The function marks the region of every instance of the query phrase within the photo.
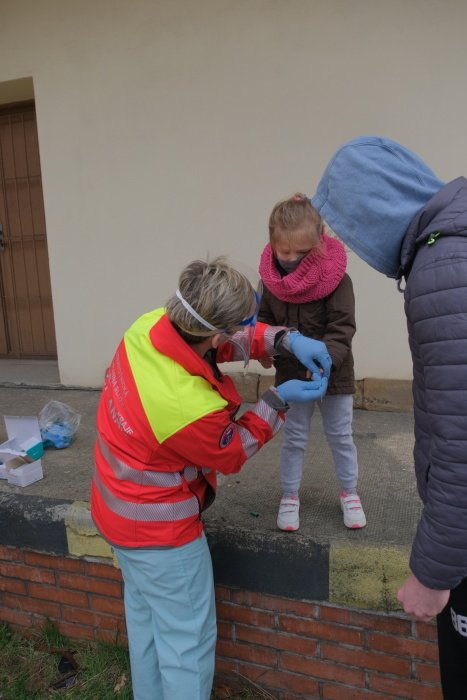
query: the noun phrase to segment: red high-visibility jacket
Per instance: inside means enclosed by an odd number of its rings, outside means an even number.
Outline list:
[[[216,488],[216,470],[226,474],[238,472],[246,460],[275,435],[282,425],[284,416],[260,400],[238,419],[234,417],[242,401],[230,377],[223,375],[216,379],[212,366],[197,354],[179,335],[161,308],[139,318],[125,334],[107,371],[97,414],[98,437],[95,448],[95,467],[91,495],[91,513],[97,528],[111,544],[127,547],[180,546],[200,536],[203,528],[199,514],[213,499]],[[257,323],[251,356],[257,358],[273,355],[273,340],[278,329]],[[218,349],[218,361],[237,359],[234,348],[229,343]]]

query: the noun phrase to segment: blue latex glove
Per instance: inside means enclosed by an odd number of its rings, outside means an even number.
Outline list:
[[[332,360],[324,343],[304,336],[299,331],[293,331],[288,334],[287,340],[290,350],[300,362],[312,372],[315,378],[322,376],[319,369],[323,369],[323,377],[329,378],[332,364]]]
[[[326,392],[328,384],[328,379],[324,376],[316,380],[302,380],[294,379],[284,382],[275,388],[280,397],[287,403],[312,401],[322,398]]]

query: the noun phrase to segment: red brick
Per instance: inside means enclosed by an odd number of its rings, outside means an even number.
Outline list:
[[[15,593],[21,595],[26,595],[27,591],[26,583],[18,579],[4,578],[0,576],[0,591],[3,591],[11,593]]]
[[[127,637],[126,624],[125,619],[121,617],[119,618],[118,619],[118,631],[119,635],[122,639]]]
[[[66,636],[71,639],[78,639],[91,640],[96,639],[95,633],[92,627],[84,626],[66,622],[62,620],[57,621],[58,628],[61,634]]]
[[[277,667],[277,652],[266,648],[240,644],[222,639],[218,639],[216,652],[219,656],[249,661],[253,663],[260,664],[264,666],[273,667]]]
[[[320,612],[320,619],[324,621],[330,621],[376,631],[382,631],[408,637],[411,636],[411,621],[406,619],[381,615],[363,613],[338,607],[322,606]]]
[[[272,613],[268,613],[235,605],[228,603],[219,603],[217,606],[217,615],[219,619],[226,621],[235,621],[251,625],[255,625],[259,627],[273,628],[275,626],[274,621],[274,616]]]
[[[55,586],[46,586],[34,583],[28,583],[28,594],[32,597],[59,602],[67,605],[86,608],[88,607],[88,599],[87,594],[81,591],[71,591],[73,590],[59,588]]]
[[[336,680],[359,687],[365,686],[365,672],[362,670],[350,669],[346,667],[311,658],[285,653],[281,653],[280,658],[280,668],[285,670],[303,674],[307,676],[311,676],[324,679]]]
[[[306,677],[302,675],[298,675],[281,671],[275,671],[240,663],[239,670],[240,675],[253,680],[258,685],[262,688],[268,689],[272,692],[278,689],[282,689],[302,694],[303,700],[313,700],[320,697],[319,692],[319,685],[317,681]]]
[[[363,669],[369,669],[378,670],[384,673],[392,674],[410,678],[411,672],[411,661],[383,653],[375,653],[358,649],[354,649],[340,645],[331,644],[324,642],[321,646],[321,654],[322,658],[331,660],[351,666],[356,666]]]
[[[402,638],[377,633],[369,634],[368,641],[368,645],[370,649],[412,658],[417,658],[423,661],[438,661],[438,652],[437,647],[434,643],[418,641],[411,639]]]
[[[426,685],[422,685],[417,681],[403,681],[399,679],[393,679],[379,675],[369,674],[369,685],[371,689],[383,692],[391,693],[391,698],[401,698],[404,700],[442,700],[441,690],[437,687],[433,687]]]
[[[302,654],[311,655],[315,655],[318,647],[318,641],[306,638],[257,628],[237,624],[235,628],[235,636],[237,640],[250,643],[274,648],[280,650],[285,650]]]
[[[350,688],[346,686],[330,684],[329,682],[324,683],[322,688],[323,698],[327,700],[391,700],[392,695],[382,694],[361,688],[357,690]]]
[[[96,627],[103,629],[113,629],[117,633],[119,632],[120,626],[122,619],[121,617],[100,615],[96,615]]]
[[[94,637],[96,640],[103,641],[113,644],[122,644],[117,632],[109,630],[97,629],[95,631]]]
[[[122,616],[124,615],[124,605],[122,599],[110,598],[103,597],[94,595],[89,596],[90,599],[89,608],[96,611],[101,612]]]
[[[0,620],[5,623],[8,623],[15,626],[24,627],[30,628],[32,623],[32,615],[29,613],[20,610],[1,607],[0,610]]]
[[[221,621],[217,621],[217,630],[218,638],[223,638],[227,640],[232,640],[233,636],[234,626],[230,623]]]
[[[415,675],[419,680],[423,682],[433,683],[440,683],[440,671],[438,665],[425,664],[418,662],[416,665]]]
[[[283,692],[280,696],[281,700],[304,700],[304,697],[302,693],[299,694],[287,692]]]
[[[414,632],[414,636],[418,639],[426,641],[433,641],[437,642],[437,628],[436,623],[413,622]]]
[[[16,548],[0,545],[0,560],[22,562],[24,558],[23,550]],[[0,571],[2,571],[2,565],[0,565]]]
[[[318,639],[336,641],[347,644],[362,646],[364,639],[364,633],[360,630],[350,629],[347,627],[328,623],[324,623],[313,620],[304,620],[297,617],[289,617],[282,614],[279,618],[279,629],[296,634],[303,634]]]
[[[229,588],[224,586],[218,585],[216,585],[215,590],[216,601],[226,601],[230,602],[232,598],[232,590]]]
[[[235,660],[218,658],[216,657],[215,667],[216,673],[221,675],[224,674],[231,677],[235,675],[237,671],[238,664]]]
[[[40,614],[52,618],[59,618],[61,610],[60,609],[60,604],[37,599],[26,596],[16,596],[5,594],[2,601],[4,605],[20,610]]]
[[[55,584],[55,575],[53,571],[49,570],[43,570],[20,564],[9,563],[2,565],[0,572],[2,576],[20,579],[26,581],[33,581],[51,584]]]
[[[122,575],[120,570],[114,566],[109,564],[104,564],[93,562],[85,562],[85,574],[92,577],[99,578],[103,578],[117,581],[122,582]]]
[[[112,596],[118,598],[120,598],[122,594],[122,589],[121,584],[113,581],[105,581],[97,579],[87,578],[83,576],[58,573],[58,585],[63,587],[97,593],[103,595]]]
[[[40,553],[30,551],[26,551],[24,557],[26,563],[34,567],[38,566],[42,568],[58,570],[63,571],[84,572],[84,563],[82,560],[65,557],[56,556]]]
[[[99,629],[110,629],[116,632],[118,628],[118,619],[114,616],[99,615],[90,611],[76,608],[67,607],[63,609],[62,618],[69,622],[73,622]]]
[[[235,603],[249,607],[253,607],[271,611],[285,613],[302,617],[311,618],[318,618],[318,606],[312,603],[276,597],[259,593],[255,593],[241,589],[237,589],[232,592],[232,599]]]

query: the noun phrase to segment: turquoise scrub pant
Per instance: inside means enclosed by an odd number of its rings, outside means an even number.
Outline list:
[[[124,601],[129,647],[134,700],[210,700],[215,664],[216,620],[212,563],[205,535],[183,546],[166,549],[127,549],[114,547],[124,580]]]

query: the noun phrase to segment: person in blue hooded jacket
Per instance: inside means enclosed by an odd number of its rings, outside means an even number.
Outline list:
[[[441,677],[444,699],[465,700],[467,696],[467,179],[460,177],[445,185],[418,156],[392,140],[374,136],[352,139],[339,148],[327,166],[311,202],[334,232],[360,257],[375,269],[391,278],[405,281],[404,302],[413,367],[413,389],[415,428],[414,461],[418,488],[423,507],[410,555],[411,573],[396,595],[405,612],[424,622],[437,617]]]

